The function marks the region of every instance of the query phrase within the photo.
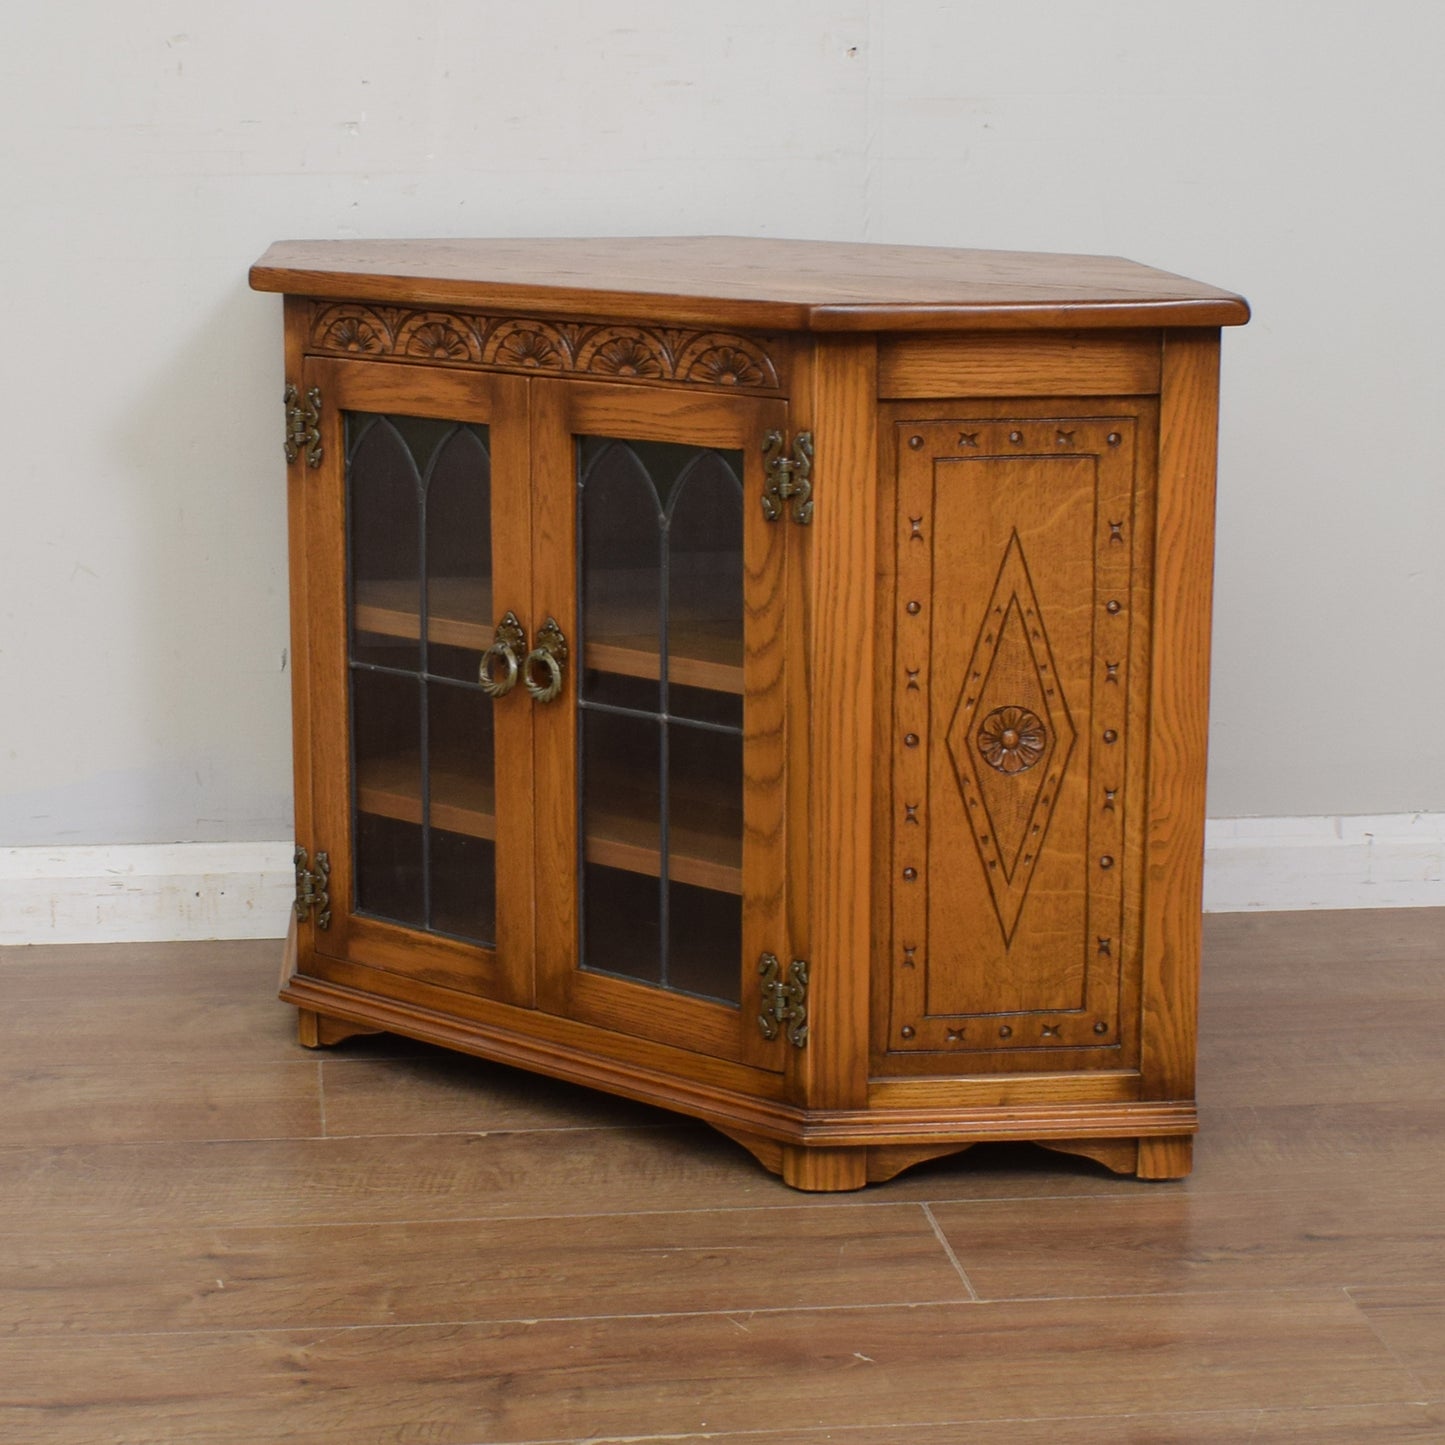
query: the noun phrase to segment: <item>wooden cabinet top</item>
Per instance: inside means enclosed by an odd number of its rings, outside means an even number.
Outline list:
[[[275,243],[249,273],[254,289],[332,299],[576,315],[590,318],[812,332],[1005,330],[1234,325],[1248,320],[1248,305],[1237,295],[1123,258],[733,237],[288,241]]]

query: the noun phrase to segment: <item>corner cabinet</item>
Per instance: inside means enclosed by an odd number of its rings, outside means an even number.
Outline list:
[[[254,288],[285,294],[298,890],[282,989],[312,1047],[383,1029],[622,1094],[707,1120],[800,1189],[850,1189],[986,1139],[1027,1139],[1151,1178],[1186,1174],[1192,1133],[1219,327],[1248,318],[1239,297],[1119,259],[715,238],[647,240],[279,243],[251,271]]]

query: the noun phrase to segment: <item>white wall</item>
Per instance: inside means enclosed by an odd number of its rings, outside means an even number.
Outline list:
[[[0,415],[0,845],[280,840],[290,835],[278,299],[247,292],[245,269],[273,238],[353,235],[739,233],[1120,253],[1245,292],[1257,320],[1225,338],[1212,814],[1281,816],[1445,810],[1444,467],[1435,432],[1441,410],[1445,232],[1445,9],[1431,0],[950,0],[734,0],[715,6],[653,0],[308,0],[8,2],[0,19],[0,273],[5,279]]]

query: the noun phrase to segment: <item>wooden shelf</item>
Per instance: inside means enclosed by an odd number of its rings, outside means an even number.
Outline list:
[[[492,618],[490,578],[453,578],[433,578],[429,584],[427,638],[434,643],[480,651],[492,643],[495,623]],[[418,585],[414,579],[358,581],[354,589],[354,621],[356,630],[415,640],[419,638]]]
[[[742,833],[739,807],[714,789],[700,788],[674,793],[668,877],[673,881],[733,894],[742,894]],[[602,803],[592,814],[593,826],[585,842],[586,861],[656,877],[660,872],[656,794],[635,787],[635,780],[618,777],[604,781],[598,791]],[[455,757],[432,755],[431,825],[458,834],[492,840],[496,837],[495,798],[492,781],[467,770]],[[357,805],[360,811],[415,824],[422,823],[419,759],[414,753],[358,761]]]
[[[744,689],[743,648],[737,623],[682,615],[671,618],[668,679],[672,684],[741,695]],[[658,679],[661,666],[654,634],[656,609],[618,603],[603,609],[584,648],[584,666],[598,671],[646,679]],[[490,580],[483,578],[433,578],[430,584],[427,631],[430,642],[482,652],[494,637]],[[357,630],[415,640],[421,635],[416,582],[404,579],[358,582],[355,587],[354,618]]]
[[[430,816],[432,825],[447,831],[490,840],[496,837],[494,782],[466,769],[452,759],[434,756],[431,761],[432,789]],[[358,766],[357,807],[363,812],[416,824],[422,821],[419,757],[414,753],[362,760]]]

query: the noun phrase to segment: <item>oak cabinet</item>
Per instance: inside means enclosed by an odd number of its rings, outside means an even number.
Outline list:
[[[849,1189],[985,1139],[1029,1139],[1152,1178],[1188,1171],[1194,1069],[1218,329],[1248,317],[1239,297],[1116,259],[718,239],[624,241],[279,243],[251,272],[254,287],[285,293],[298,899],[282,989],[312,1046],[370,1030],[390,1030],[677,1109],[719,1127],[798,1188]]]

